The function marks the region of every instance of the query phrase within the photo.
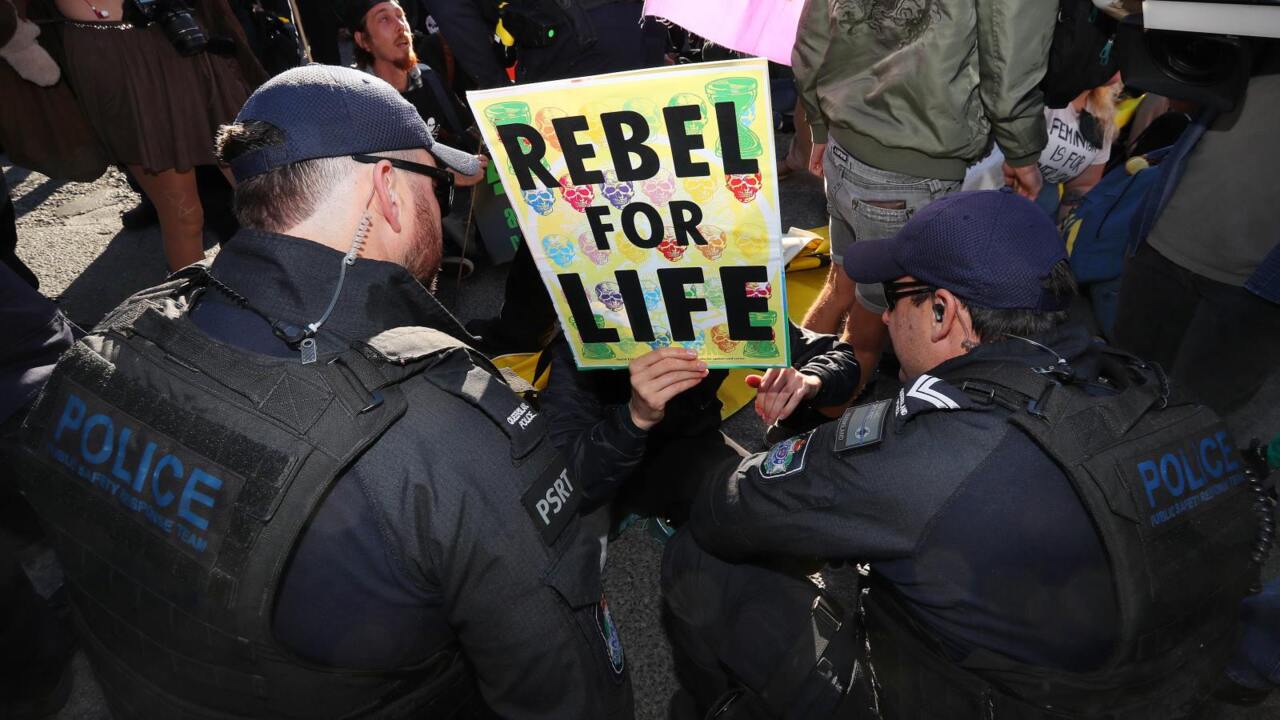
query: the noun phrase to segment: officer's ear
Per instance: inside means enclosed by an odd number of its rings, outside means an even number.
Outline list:
[[[396,186],[398,174],[387,161],[380,161],[373,166],[373,210],[376,215],[381,215],[390,229],[396,233],[402,232],[401,215],[403,208]]]
[[[936,343],[945,341],[954,333],[962,339],[971,335],[970,322],[967,310],[954,294],[945,289],[938,289],[930,300],[932,305],[930,317],[931,322],[929,328],[931,341]]]

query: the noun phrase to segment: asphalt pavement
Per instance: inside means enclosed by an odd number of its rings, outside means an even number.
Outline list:
[[[67,315],[87,328],[131,293],[164,280],[165,270],[158,229],[123,231],[119,216],[138,200],[121,175],[113,169],[94,183],[62,183],[11,165],[0,155],[0,164],[10,187],[18,215],[19,254],[41,279],[42,292],[58,299]],[[675,688],[669,647],[659,619],[658,581],[661,546],[643,530],[632,528],[610,545],[604,583],[623,641],[637,700],[637,718],[650,720],[666,717],[666,703]],[[501,305],[506,268],[483,266],[460,283],[453,277],[441,277],[436,294],[461,319],[492,316]],[[780,183],[783,226],[808,228],[826,224],[826,214],[821,181],[799,173]],[[1241,435],[1272,436],[1280,427],[1280,377],[1273,377],[1259,397],[1232,420]],[[82,652],[75,657],[75,687],[71,701],[57,717],[61,719],[103,720],[110,716]],[[1200,717],[1234,720],[1260,720],[1280,717],[1280,697],[1274,694],[1268,703],[1248,710],[1213,704]],[[749,449],[760,449],[764,428],[748,407],[725,423],[725,432]],[[1280,565],[1274,557],[1266,572],[1268,578],[1280,573]],[[45,569],[45,580],[56,576],[56,569]],[[215,238],[208,237],[210,252],[216,252]]]

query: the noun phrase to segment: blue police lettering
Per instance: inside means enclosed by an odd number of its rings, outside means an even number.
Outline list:
[[[184,489],[179,505],[179,516],[201,530],[208,529],[208,519],[195,514],[191,509],[191,502],[194,501],[213,509],[215,503],[214,499],[207,495],[197,492],[197,488],[202,485],[206,486],[215,491],[221,488],[223,482],[218,478],[207,473],[203,469],[196,468],[192,472]]]
[[[1217,447],[1215,439],[1211,437],[1206,437],[1201,440],[1199,444],[1199,454],[1201,467],[1216,479],[1221,477],[1224,471],[1224,462],[1221,460],[1210,462],[1207,451]],[[1224,455],[1224,460],[1228,459]]]
[[[81,453],[86,461],[94,465],[100,464],[108,459],[111,455],[114,430],[111,418],[102,414],[94,414],[84,425],[81,436]],[[93,430],[98,427],[103,427],[105,431],[102,443],[98,450],[91,453],[88,448]]]
[[[64,409],[54,433],[54,442],[60,440],[63,431],[68,429],[77,430],[81,427],[87,409],[85,404],[76,394],[69,394]]]
[[[210,512],[216,507],[223,480],[202,467],[189,467],[178,453],[169,451],[142,431],[125,425],[109,413],[91,413],[85,401],[74,393],[69,393],[49,444],[50,457],[113,498],[125,509],[137,514],[166,534],[175,534],[181,542],[201,552],[209,542],[198,533],[210,528]],[[548,493],[544,514],[557,512],[573,488],[557,479]],[[550,503],[554,498],[555,510],[551,510]],[[190,529],[174,521],[186,522]]]
[[[152,495],[162,509],[173,502],[174,496],[172,492],[162,490],[160,484],[160,476],[166,467],[174,467],[173,473],[175,480],[181,481],[184,470],[183,463],[176,457],[172,455],[165,455],[157,464],[151,480]]]
[[[1226,472],[1232,472],[1240,468],[1240,464],[1231,459],[1233,448],[1229,442],[1226,431],[1220,431],[1214,436],[1223,454],[1226,465]]]
[[[1217,431],[1212,435],[1204,436],[1184,444],[1169,446],[1156,451],[1157,455],[1138,460],[1135,467],[1153,512],[1149,519],[1153,526],[1158,526],[1202,506],[1245,481],[1241,471],[1241,463],[1232,457],[1234,450],[1225,431]]]
[[[551,521],[549,515],[555,515],[559,513],[569,498],[574,489],[568,478],[567,469],[561,471],[557,478],[547,490],[543,498],[536,502],[535,507],[543,522],[548,525]]]

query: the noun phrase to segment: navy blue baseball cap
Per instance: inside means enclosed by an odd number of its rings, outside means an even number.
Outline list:
[[[283,131],[284,143],[247,152],[231,160],[230,166],[235,178],[239,181],[303,160],[418,148],[426,149],[445,166],[465,175],[474,175],[481,169],[477,157],[435,141],[417,110],[390,85],[376,76],[347,67],[313,64],[284,71],[259,87],[248,99],[235,119],[237,123],[260,121],[269,123]]]
[[[914,214],[894,238],[854,242],[844,253],[844,272],[857,283],[881,283],[909,275],[926,284],[949,290],[963,300],[992,309],[1064,310],[1070,298],[1058,297],[1045,287],[1054,265],[1066,258],[1064,243],[1046,212],[1028,200],[1005,189],[954,193],[933,202]]]

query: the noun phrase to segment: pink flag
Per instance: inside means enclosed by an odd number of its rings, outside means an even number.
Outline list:
[[[645,14],[665,18],[711,41],[737,51],[767,58],[772,61],[790,66],[792,49],[804,0],[645,0]]]

